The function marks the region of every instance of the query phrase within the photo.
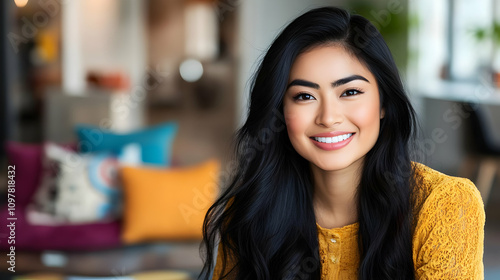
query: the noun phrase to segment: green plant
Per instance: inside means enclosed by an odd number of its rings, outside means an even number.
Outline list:
[[[500,46],[500,22],[495,21],[495,22],[490,25],[491,26],[483,27],[479,27],[472,30],[472,33],[475,38],[478,42],[481,42],[489,39],[490,40],[494,43],[495,47],[496,47]]]

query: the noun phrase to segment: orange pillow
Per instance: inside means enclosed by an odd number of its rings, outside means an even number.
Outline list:
[[[218,189],[217,185],[220,166],[218,160],[211,160],[193,167],[166,169],[147,167],[121,167],[121,175],[123,183],[124,199],[124,205],[122,238],[124,242],[129,244],[143,241],[162,240],[202,239],[202,226],[205,214],[216,198]]]

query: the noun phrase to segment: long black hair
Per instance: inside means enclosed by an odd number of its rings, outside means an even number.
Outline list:
[[[294,150],[289,140],[283,118],[282,103],[292,65],[299,54],[312,47],[333,42],[342,46],[356,57],[369,69],[376,79],[379,88],[381,105],[385,110],[385,115],[381,122],[379,137],[375,145],[366,155],[357,194],[358,204],[360,265],[358,273],[359,279],[414,279],[412,255],[411,193],[414,183],[414,174],[409,153],[409,144],[414,135],[416,124],[415,114],[408,99],[392,56],[380,33],[367,19],[338,8],[326,7],[312,10],[300,16],[290,23],[273,42],[263,59],[253,80],[248,118],[236,135],[235,151],[237,164],[227,187],[207,212],[203,227],[205,262],[200,278],[209,279],[215,261],[214,250],[217,244],[221,247],[219,259],[228,279],[320,279],[321,267],[316,222],[312,201],[313,189],[309,163]]]

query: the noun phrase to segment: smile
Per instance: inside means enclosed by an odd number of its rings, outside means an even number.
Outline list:
[[[338,150],[343,148],[349,144],[354,137],[355,133],[345,133],[339,135],[328,137],[320,137],[316,136],[310,137],[310,138],[314,145],[320,149],[327,151],[329,151]]]
[[[339,135],[334,137],[312,137],[314,140],[323,143],[337,143],[345,140],[349,138],[353,135],[352,133],[348,133],[348,134]]]

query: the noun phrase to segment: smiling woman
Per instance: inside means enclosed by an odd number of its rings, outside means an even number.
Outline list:
[[[239,164],[230,183],[205,216],[204,237],[206,260],[201,279],[271,279],[483,279],[482,261],[485,217],[481,197],[473,184],[466,179],[447,176],[410,160],[411,144],[415,136],[416,117],[404,89],[392,56],[381,35],[367,19],[336,8],[320,8],[305,13],[289,24],[275,40],[261,62],[251,89],[251,101],[247,120],[237,134],[236,155]],[[272,131],[264,146],[254,144],[263,131]],[[277,116],[284,120],[286,129],[280,129],[272,123]]]
[[[299,55],[296,59],[290,71],[290,83],[283,99],[283,110],[289,139],[296,152],[309,162],[313,179],[316,184],[313,199],[318,202],[315,206],[317,222],[324,227],[331,228],[344,226],[357,221],[354,199],[365,155],[372,149],[379,135],[380,120],[383,116],[376,79],[365,66],[342,46],[334,45],[320,45]],[[334,178],[342,178],[342,189],[346,191],[332,196],[328,193],[335,188],[330,186]],[[344,208],[349,200],[353,207]],[[350,210],[347,214],[344,210]]]

